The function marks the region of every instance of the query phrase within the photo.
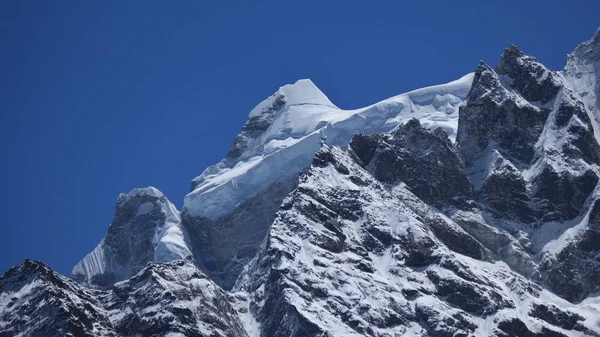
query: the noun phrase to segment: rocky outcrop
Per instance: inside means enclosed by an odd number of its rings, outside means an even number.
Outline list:
[[[530,238],[543,237],[545,223],[568,222],[585,227],[585,215],[590,207],[599,178],[600,147],[594,134],[593,111],[586,110],[586,106],[596,109],[582,93],[576,78],[579,65],[586,64],[589,71],[592,61],[581,62],[581,49],[586,49],[585,60],[594,59],[593,40],[583,44],[569,60],[565,71],[561,73],[549,71],[534,58],[525,55],[514,46],[507,48],[495,70],[482,63],[478,67],[473,84],[465,105],[461,107],[457,141],[479,201],[498,221],[491,221],[496,225],[504,221],[512,221],[512,232],[522,238],[524,231]],[[540,255],[540,269],[545,283],[554,291],[568,300],[578,302],[596,290],[591,280],[596,277],[598,268],[595,261],[594,232],[589,230],[569,229],[551,245],[541,241],[533,250]]]
[[[250,116],[243,126],[240,134],[236,136],[226,156],[229,159],[234,159],[238,158],[247,150],[248,144],[250,141],[257,138],[266,131],[273,121],[276,113],[285,107],[285,95],[281,94],[276,94],[271,97],[272,103],[263,107],[257,114]],[[196,182],[192,182],[192,191],[197,187]]]
[[[480,200],[493,213],[500,218],[511,219],[528,224],[540,224],[551,221],[563,221],[571,219],[580,214],[586,201],[598,180],[596,168],[600,158],[600,148],[595,140],[591,122],[582,104],[561,76],[547,69],[534,58],[524,54],[514,45],[504,52],[496,71],[483,63],[478,66],[472,88],[467,98],[465,106],[461,107],[457,141]]]
[[[366,169],[378,180],[388,186],[404,185],[420,199],[442,211],[449,216],[465,231],[492,252],[490,257],[507,262],[510,266],[527,277],[531,277],[537,273],[534,263],[520,243],[507,233],[500,231],[486,223],[479,211],[472,185],[467,175],[461,156],[442,129],[428,130],[421,126],[419,121],[415,119],[400,127],[392,133],[367,136],[363,135],[356,135],[350,143],[350,153],[362,167]],[[467,252],[471,238],[444,234],[448,226],[442,221],[431,221],[430,224],[440,239],[455,251],[477,258]],[[488,207],[493,207],[497,202],[499,208],[517,204],[510,195],[506,196],[500,193],[491,194],[497,199],[488,201]],[[505,176],[507,183],[515,183],[511,176]],[[489,182],[485,187],[489,189]]]
[[[514,45],[512,45],[505,50],[496,69],[497,74],[507,76],[509,80],[507,84],[513,89],[517,91],[523,98],[529,102],[537,102],[544,104],[549,102],[554,99],[561,87],[560,81],[555,74],[550,71],[537,60],[534,57],[526,55]]]
[[[39,261],[26,260],[22,265],[11,267],[0,279],[0,336],[5,337],[22,335],[29,336],[117,336],[112,327],[112,323],[102,305],[101,298],[101,292],[85,288],[55,273],[50,267]]]
[[[535,153],[535,145],[542,131],[549,111],[531,104],[509,87],[510,79],[501,76],[485,63],[480,62],[476,70],[473,84],[467,98],[467,104],[460,109],[459,124],[457,134],[457,143],[468,167],[472,166],[488,147],[492,143],[499,152],[508,154],[517,161],[527,164],[533,161]]]
[[[462,208],[470,208],[474,207],[472,186],[466,174],[464,165],[444,130],[440,128],[430,131],[422,127],[418,119],[413,119],[405,124],[398,127],[396,131],[390,134],[360,135],[354,137],[350,144],[350,148],[360,161],[361,165],[369,171],[375,178],[384,183],[391,184],[405,183],[411,192],[427,203],[440,208],[451,206]]]

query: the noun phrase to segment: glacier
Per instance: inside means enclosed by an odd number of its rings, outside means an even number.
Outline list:
[[[389,131],[401,123],[413,118],[419,118],[426,127],[433,129],[439,127],[444,128],[451,139],[455,139],[458,120],[458,107],[469,91],[473,78],[473,72],[461,78],[446,84],[428,87],[401,94],[364,108],[353,110],[338,109],[309,79],[300,80],[293,84],[281,87],[276,93],[256,106],[249,114],[248,121],[254,123],[259,119],[266,124],[263,129],[255,131],[248,138],[241,154],[236,158],[227,157],[217,164],[208,168],[199,176],[193,179],[193,190],[184,198],[184,209],[192,215],[216,219],[225,215],[237,205],[276,182],[296,175],[310,164],[314,154],[322,144],[345,147],[355,133],[373,133]]]

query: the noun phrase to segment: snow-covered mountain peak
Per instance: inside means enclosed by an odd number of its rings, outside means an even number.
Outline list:
[[[35,260],[26,259],[22,264],[13,266],[2,275],[2,279],[25,280],[26,278],[33,277],[39,275],[43,277],[55,272],[47,265],[41,261]]]
[[[104,311],[98,303],[98,293],[93,290],[82,287],[53,271],[50,267],[39,261],[26,260],[23,264],[13,267],[0,277],[0,335],[5,336],[104,336],[111,337],[116,336],[110,329],[110,322]]]
[[[132,276],[140,270],[149,262],[154,261],[161,262],[184,258],[192,255],[186,230],[182,227],[179,212],[173,204],[157,189],[152,187],[134,189],[128,193],[120,194],[117,200],[114,217],[108,229],[107,234],[97,247],[73,268],[72,274],[73,278],[83,283],[103,287]]]
[[[184,210],[190,214],[214,219],[225,215],[236,205],[275,182],[297,174],[300,170],[307,167],[322,141],[345,148],[355,132],[369,133],[389,131],[402,122],[414,117],[421,119],[428,127],[443,127],[453,140],[455,133],[459,106],[469,90],[473,74],[468,74],[457,80],[446,84],[420,89],[396,96],[364,108],[353,110],[340,110],[309,80],[301,80],[292,85],[283,86],[273,95],[256,106],[250,114],[240,133],[235,139],[226,158],[219,163],[208,168],[192,181],[192,191],[186,196]]]
[[[288,105],[305,104],[325,105],[335,107],[335,106],[315,84],[311,79],[301,79],[292,84],[286,85],[280,88],[279,92],[285,96]]]
[[[42,262],[26,260],[23,264],[12,268],[0,277],[0,336],[100,336],[105,337],[128,336],[214,336],[243,337],[247,336],[237,313],[229,302],[228,295],[207,277],[189,260],[179,260],[167,263],[151,263],[130,279],[117,283],[109,289],[103,291],[86,288],[58,274]]]
[[[327,104],[323,96],[318,100],[311,100],[322,104],[296,104],[289,105],[285,95],[295,94],[299,88],[309,87],[313,93],[317,90],[310,82],[301,81],[294,85],[283,88],[257,106],[234,141],[227,156],[220,162],[208,168],[192,181],[192,190],[185,198],[182,213],[185,225],[199,250],[194,256],[203,261],[209,275],[225,288],[233,286],[236,274],[255,253],[266,233],[282,200],[295,186],[298,174],[309,167],[316,152],[323,144],[345,148],[356,133],[369,134],[391,131],[400,124],[416,117],[426,129],[442,128],[451,140],[455,140],[458,121],[458,110],[470,89],[474,77],[471,73],[451,82],[419,89],[395,96],[363,108],[352,110],[343,110]]]
[[[145,196],[154,198],[158,199],[164,197],[164,194],[155,187],[150,186],[143,188],[135,188],[129,192],[125,193],[120,193],[117,199],[117,208],[120,205],[130,201],[133,198],[141,198]]]
[[[282,96],[287,106],[311,104],[314,105],[322,105],[337,108],[321,90],[309,79],[300,79],[294,83],[285,85],[279,88],[279,90],[270,97],[277,97]],[[261,113],[264,107],[264,103],[268,102],[269,98],[256,107],[250,112],[249,117],[255,116]]]
[[[496,72],[500,75],[504,75],[509,77],[508,82],[510,86],[518,91],[527,101],[534,102],[546,103],[551,100],[555,96],[561,85],[560,81],[555,74],[548,69],[534,57],[525,54],[517,47],[512,45],[504,51],[496,68]]]

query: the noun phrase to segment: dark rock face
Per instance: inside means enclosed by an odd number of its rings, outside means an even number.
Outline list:
[[[391,135],[356,135],[351,142],[350,147],[361,163],[375,178],[384,183],[389,184],[404,182],[414,194],[427,203],[438,207],[451,206],[466,208],[474,207],[472,200],[472,186],[468,179],[462,162],[445,132],[440,128],[431,132],[421,126],[417,119],[413,119],[406,124],[399,126],[396,132]]]
[[[534,57],[526,55],[514,45],[512,45],[505,50],[495,71],[500,75],[507,75],[512,81],[512,87],[520,93],[527,101],[534,102],[546,103],[553,99],[561,88],[560,82],[552,72],[550,72],[539,62]]]
[[[555,256],[550,256],[543,259],[540,267],[544,274],[546,283],[552,286],[552,290],[562,297],[572,302],[579,302],[584,299],[591,293],[600,291],[600,285],[597,281],[600,276],[600,259],[598,258],[600,251],[600,200],[596,200],[593,204],[588,215],[588,228],[575,240],[569,243]]]
[[[268,230],[283,199],[296,185],[296,180],[289,180],[273,185],[249,200],[239,205],[229,214],[216,220],[191,216],[183,212],[182,217],[182,223],[190,235],[195,257],[202,262],[201,268],[218,284],[226,289],[230,289],[233,285],[245,264],[255,255]]]
[[[428,331],[428,336],[441,337],[464,337],[469,336],[476,330],[477,326],[473,323],[463,314],[457,313],[450,316],[440,315],[440,312],[433,309],[433,308],[424,306],[416,305],[416,315],[422,320]]]
[[[453,145],[441,129],[431,131],[424,129],[416,119],[404,125],[400,125],[395,133],[368,136],[356,135],[350,143],[350,153],[361,166],[365,168],[378,180],[391,187],[402,183],[406,184],[407,188],[422,200],[452,216],[457,210],[469,212],[478,212],[473,189],[460,156]],[[506,234],[501,233],[484,223],[458,217],[454,219],[461,228],[469,234],[465,236],[450,230],[445,221],[430,220],[428,224],[440,240],[454,251],[481,260],[481,244],[494,253],[495,257],[485,257],[504,260],[517,271],[529,277],[536,273],[531,259],[517,243]],[[507,165],[507,169],[496,175],[489,177],[481,187],[487,207],[511,217],[515,213],[523,217],[528,223],[533,221],[525,182],[517,170]],[[495,166],[502,167],[504,160],[500,155]]]
[[[533,194],[533,199],[536,204],[537,215],[541,222],[571,219],[580,214],[586,200],[590,196],[598,182],[598,178],[592,170],[587,170],[581,175],[574,176],[568,172],[556,173],[552,167],[545,167],[541,174],[534,179],[533,184],[536,188]]]
[[[139,198],[133,198],[128,200],[118,201],[115,210],[115,214],[113,220],[108,228],[106,239],[107,250],[123,253],[115,256],[114,259],[117,265],[127,266],[130,265],[138,266],[140,271],[148,262],[153,260],[153,246],[152,241],[157,224],[166,221],[166,215],[159,211],[161,207],[159,198],[142,194]],[[145,203],[152,203],[154,211],[142,217],[136,216],[139,206]],[[110,278],[111,274],[103,276],[99,275],[92,282],[97,281],[105,277]],[[140,240],[132,240],[128,239],[137,236]],[[110,286],[113,284],[97,284],[100,286]]]
[[[453,277],[445,278],[437,273],[429,271],[427,274],[428,278],[435,284],[437,291],[437,295],[445,297],[447,302],[471,314],[479,316],[485,316],[493,313],[505,307],[514,307],[510,300],[503,299],[501,295],[494,291],[477,285],[477,283]]]
[[[531,227],[544,232],[544,224],[551,222],[580,221],[588,210],[589,202],[597,198],[594,191],[599,181],[597,174],[600,161],[600,146],[594,136],[593,124],[582,100],[570,87],[570,83],[558,74],[548,70],[534,58],[524,54],[513,46],[505,51],[495,71],[483,63],[478,66],[473,84],[465,105],[461,107],[457,141],[479,203],[497,219],[508,220],[521,224],[524,231]],[[586,230],[583,234],[568,242],[554,255],[542,253],[540,268],[542,278],[548,287],[561,296],[571,301],[578,302],[597,289],[591,280],[598,276],[596,236],[593,231]]]
[[[527,326],[520,320],[516,318],[512,318],[514,319],[504,320],[498,324],[498,330],[496,336],[501,337],[567,337],[567,336],[559,332],[543,327],[540,332],[533,332],[527,328]]]
[[[467,104],[459,110],[459,124],[457,134],[457,142],[461,149],[461,153],[467,166],[471,166],[481,156],[491,143],[495,144],[501,153],[506,153],[516,160],[525,164],[533,162],[535,152],[534,146],[542,131],[548,114],[547,110],[538,108],[530,104],[526,104],[514,93],[506,89],[505,85],[497,73],[484,63],[482,61],[477,68],[471,90],[467,97]]]
[[[581,330],[585,329],[580,325],[580,322],[585,320],[585,318],[578,314],[562,310],[555,306],[549,305],[537,304],[534,305],[529,314],[533,316],[541,319],[549,323],[562,328],[566,330]]]
[[[274,282],[269,283],[265,291],[270,294],[265,303],[262,311],[265,326],[262,330],[262,334],[266,336],[325,336],[324,331],[301,314],[300,314],[296,308],[285,301],[285,292],[291,290],[289,285],[281,280],[278,271],[273,270],[268,278]]]
[[[41,262],[26,260],[22,265],[11,268],[0,278],[0,293],[2,297],[7,296],[11,299],[5,306],[0,306],[0,336],[16,336],[20,334],[27,336],[91,336],[95,335],[110,336],[117,336],[112,329],[112,325],[98,298],[102,296],[100,292],[84,288],[57,274],[49,267]]]
[[[509,219],[513,218],[526,224],[534,223],[535,219],[527,188],[527,184],[519,172],[512,167],[507,165],[505,170],[489,175],[482,185],[480,193],[481,199],[488,209],[489,209],[495,214],[503,218]]]
[[[461,108],[457,140],[469,172],[485,171],[485,165],[491,166],[479,192],[480,200],[497,216],[516,220],[526,223],[573,219],[579,214],[598,180],[592,169],[584,169],[573,174],[567,171],[556,171],[557,162],[575,165],[577,160],[582,159],[589,165],[597,165],[600,148],[594,138],[592,126],[581,102],[576,99],[553,72],[549,71],[534,58],[525,55],[513,45],[503,55],[496,71],[481,62],[477,69],[472,88],[467,98],[467,104]],[[527,182],[521,173],[524,169],[534,170],[533,176]],[[496,153],[496,164],[490,164],[492,153]],[[549,105],[556,101],[561,102],[555,109]]]
[[[57,274],[41,262],[27,260],[23,265],[13,267],[0,278],[0,294],[13,296],[7,308],[0,307],[0,336],[15,336],[20,334],[26,336],[152,336],[178,333],[187,336],[223,336],[240,337],[247,336],[236,312],[231,305],[227,294],[198,270],[191,261],[178,261],[162,264],[151,264],[130,280],[118,283],[114,288],[104,291],[94,290],[83,287]]]
[[[272,105],[264,108],[259,115],[249,117],[245,123],[240,134],[236,136],[225,158],[233,159],[237,158],[246,151],[248,143],[250,140],[255,138],[268,129],[272,122],[276,113],[285,106],[285,95],[279,95],[275,97],[274,96]],[[196,187],[192,184],[192,190]]]

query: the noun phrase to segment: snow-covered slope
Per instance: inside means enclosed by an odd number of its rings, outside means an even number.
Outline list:
[[[240,133],[235,139],[227,156],[219,163],[208,168],[192,182],[192,190],[185,198],[185,203],[182,213],[183,222],[197,248],[194,255],[202,260],[207,273],[225,288],[230,288],[244,265],[253,257],[274,218],[274,214],[282,200],[294,187],[299,173],[309,167],[314,154],[323,143],[345,148],[353,135],[359,132],[369,134],[388,131],[412,118],[419,118],[422,124],[431,129],[441,127],[454,139],[458,122],[458,108],[469,90],[474,74],[469,74],[457,80],[446,84],[424,88],[396,96],[370,106],[355,110],[340,110],[309,80],[301,80],[294,84],[281,87],[277,92],[252,110]]]
[[[309,165],[313,155],[322,143],[346,147],[351,137],[358,132],[372,133],[389,131],[402,122],[414,118],[421,119],[423,124],[432,128],[442,126],[454,139],[458,121],[458,106],[469,90],[474,74],[468,74],[458,80],[446,84],[421,89],[393,97],[368,107],[355,110],[340,110],[308,79],[300,80],[294,84],[281,87],[276,93],[256,106],[251,112],[241,134],[236,137],[229,153],[223,161],[206,169],[202,174],[193,180],[193,190],[185,197],[185,209],[190,215],[212,218],[218,218],[230,212],[232,208],[275,182],[297,174]]]
[[[598,334],[598,306],[574,305],[550,293],[512,270],[503,262],[490,262],[491,253],[458,225],[419,199],[402,184],[383,184],[358,165],[362,161],[352,148],[348,154],[338,148],[323,147],[317,154],[310,170],[302,175],[299,186],[284,202],[257,257],[249,264],[234,290],[249,294],[252,310],[265,336],[568,336],[590,336]]]
[[[108,233],[98,246],[73,268],[72,277],[81,283],[102,287],[109,286],[118,281],[123,280],[132,276],[145,267],[148,262],[166,262],[187,257],[192,255],[186,231],[181,225],[180,213],[176,208],[160,191],[153,187],[135,189],[126,194],[121,194],[118,198],[115,209],[115,216],[108,229]]]

